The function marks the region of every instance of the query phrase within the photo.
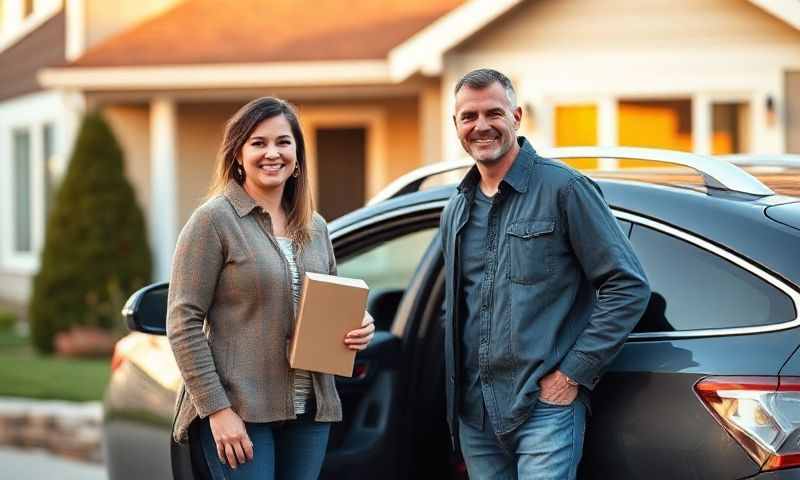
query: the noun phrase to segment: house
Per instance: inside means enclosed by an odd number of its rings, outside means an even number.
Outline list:
[[[176,0],[141,0],[137,2],[126,2],[125,8],[119,9],[116,1],[91,0],[0,0],[0,305],[22,313],[31,289],[31,280],[39,265],[38,255],[44,239],[45,220],[53,190],[65,169],[69,151],[85,107],[84,95],[80,91],[43,87],[36,77],[43,68],[64,66],[80,56],[84,50],[125,28],[150,16],[156,15],[174,4]]]
[[[129,22],[70,46],[69,26],[93,25],[93,0],[75,0],[66,2],[67,58],[38,66],[38,84],[65,106],[44,110],[70,126],[61,128],[60,151],[66,152],[80,108],[101,108],[123,147],[128,175],[147,214],[157,280],[167,278],[173,245],[181,226],[206,193],[225,119],[247,100],[267,94],[287,98],[298,106],[310,155],[309,169],[319,210],[330,219],[361,204],[397,176],[417,166],[463,155],[452,129],[453,85],[464,72],[487,65],[505,72],[514,80],[525,114],[521,131],[537,146],[586,145],[628,145],[683,149],[701,153],[800,152],[800,0],[466,0],[317,0],[312,3],[289,0],[188,0],[168,5],[139,0],[139,4],[153,9]],[[24,299],[40,245],[47,180],[40,173],[42,133],[27,146],[23,135],[0,151],[2,178],[28,179],[33,186],[26,195],[7,193],[0,221],[3,243],[0,267],[0,281],[0,297]],[[0,102],[1,134],[10,139],[18,132],[9,101]],[[30,229],[28,262],[21,268],[15,266],[20,225]],[[581,160],[586,169],[636,166],[636,161]],[[7,71],[5,56],[14,49],[13,45],[0,52],[2,71]],[[21,44],[45,29],[42,25],[17,42]],[[30,159],[18,152],[31,150]]]

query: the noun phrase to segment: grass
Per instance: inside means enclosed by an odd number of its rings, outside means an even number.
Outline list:
[[[0,397],[19,397],[76,401],[95,401],[101,399],[110,374],[109,359],[69,359],[38,354],[29,344],[28,339],[11,333],[0,333]]]

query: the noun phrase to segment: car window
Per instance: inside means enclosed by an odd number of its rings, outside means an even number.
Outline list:
[[[635,331],[644,332],[729,328],[772,324],[790,321],[796,317],[793,303],[787,295],[755,275],[715,254],[685,241],[641,225],[634,225],[630,238],[649,280],[652,293],[646,312]]]
[[[342,259],[337,263],[338,275],[346,277],[363,279],[370,289],[367,309],[374,317],[376,330],[390,330],[404,293],[423,255],[438,230],[433,227],[404,234],[381,242],[377,242]]]
[[[338,275],[346,277],[363,279],[368,285],[370,290],[387,289],[405,289],[409,282],[422,256],[436,232],[437,228],[429,228],[407,234],[379,243],[357,253],[337,263]]]

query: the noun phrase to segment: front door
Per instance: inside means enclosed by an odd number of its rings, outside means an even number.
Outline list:
[[[318,196],[317,209],[326,220],[330,221],[363,206],[366,200],[365,192],[366,156],[366,130],[362,128],[321,128],[316,131],[317,170],[318,174]]]

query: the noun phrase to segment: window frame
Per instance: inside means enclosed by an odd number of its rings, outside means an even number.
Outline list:
[[[19,274],[31,274],[39,269],[39,257],[45,234],[45,170],[46,166],[44,156],[44,127],[49,124],[53,130],[53,154],[58,156],[59,146],[59,124],[55,118],[49,116],[0,126],[0,145],[7,145],[0,156],[0,171],[3,175],[0,181],[0,214],[1,230],[9,233],[0,238],[0,265],[5,272]],[[14,134],[24,130],[29,136],[29,145],[30,177],[29,181],[30,205],[31,251],[20,251],[16,249],[15,241],[16,237],[16,202],[13,185],[15,179]],[[2,162],[3,157],[8,160]]]
[[[12,183],[11,187],[10,210],[10,250],[14,255],[25,256],[32,254],[34,250],[34,187],[35,166],[34,153],[34,133],[32,128],[23,127],[11,128],[10,134],[11,140],[10,170],[9,170]],[[20,174],[16,169],[20,166],[18,162],[17,139],[21,134],[27,136],[27,150],[24,154],[27,165],[27,218],[27,237],[28,248],[23,250],[19,249],[18,240],[20,235],[18,220],[19,216],[18,191],[19,186],[17,182]]]
[[[628,341],[663,339],[667,338],[672,339],[699,338],[772,332],[794,328],[800,325],[800,293],[792,287],[770,272],[731,252],[702,238],[666,224],[625,211],[611,209],[618,219],[632,222],[634,228],[639,225],[682,240],[741,268],[757,277],[789,297],[793,303],[795,311],[795,318],[789,321],[766,325],[723,328],[712,328],[692,330],[655,332],[641,332],[631,333]]]

